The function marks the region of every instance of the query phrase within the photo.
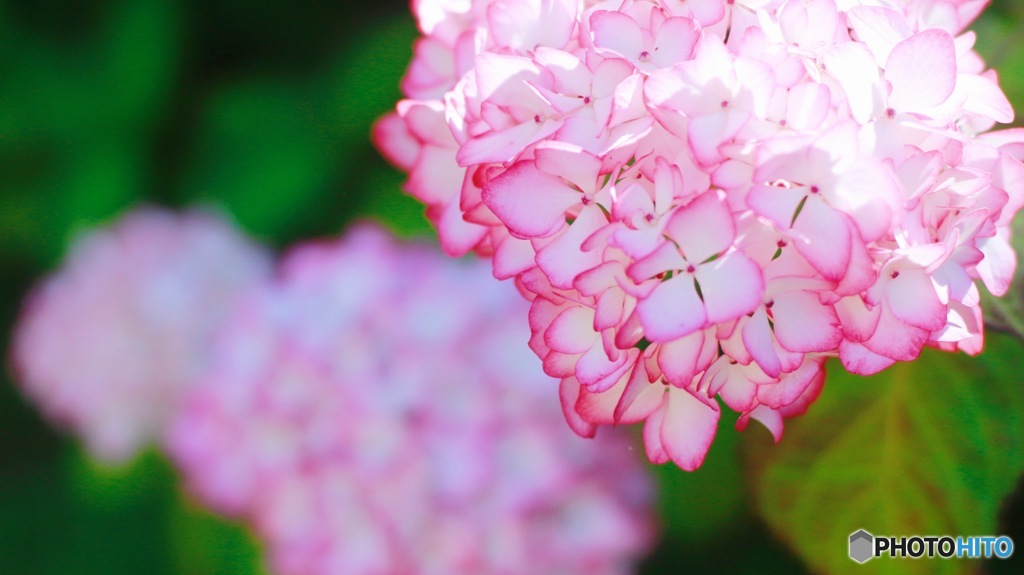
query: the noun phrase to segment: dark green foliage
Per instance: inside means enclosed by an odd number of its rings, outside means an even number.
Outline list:
[[[403,236],[430,233],[420,204],[399,192],[402,177],[380,158],[368,140],[372,121],[393,106],[416,32],[405,0],[302,2],[279,0],[0,0],[0,344],[5,348],[19,305],[32,282],[58,263],[69,238],[79,229],[106,221],[137,201],[183,206],[197,201],[221,205],[251,233],[275,246],[339,232],[357,218],[375,217]],[[756,423],[740,435],[727,414],[704,468],[690,475],[671,466],[657,468],[664,539],[641,573],[801,573],[801,562],[820,572],[845,572],[854,566],[838,538],[877,518],[879,529],[1007,533],[1024,545],[1023,498],[1018,483],[1024,434],[1019,344],[993,336],[981,360],[931,353],[913,366],[899,366],[872,380],[846,376],[833,364],[823,398],[804,418],[788,422],[785,440],[777,446]],[[261,573],[258,545],[241,525],[209,515],[183,495],[167,463],[150,453],[126,469],[105,469],[88,462],[75,443],[46,425],[20,397],[7,369],[0,376],[0,572],[21,575],[208,575]],[[997,68],[1011,101],[1024,104],[1024,50],[1019,49],[1024,3],[998,0],[976,25],[979,51]],[[1024,335],[1024,300],[1003,300],[989,309],[1005,329]],[[961,563],[901,562],[906,569],[963,571]],[[995,573],[1022,572],[1018,563],[994,563],[985,567]],[[846,488],[861,484],[871,505],[851,500]],[[855,451],[845,433],[871,444]]]

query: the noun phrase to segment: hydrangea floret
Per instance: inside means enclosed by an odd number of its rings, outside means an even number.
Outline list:
[[[530,300],[531,344],[548,374],[559,379],[564,414],[575,431],[590,436],[598,426],[642,422],[648,457],[692,470],[701,464],[715,433],[722,404],[739,413],[737,428],[757,419],[779,440],[784,418],[802,413],[822,390],[825,359],[836,356],[853,373],[870,374],[918,356],[924,345],[978,354],[984,341],[978,281],[996,296],[1006,292],[1017,261],[1009,243],[1011,219],[1024,202],[1024,131],[991,129],[1014,118],[995,74],[974,51],[975,34],[964,29],[985,7],[985,0],[417,0],[411,4],[422,34],[402,86],[407,99],[375,126],[376,143],[396,165],[409,172],[407,191],[425,203],[446,252],[457,256],[472,251],[491,258],[496,278],[513,279]]]
[[[215,362],[192,389],[171,430],[169,448],[196,496],[215,510],[250,521],[265,543],[271,568],[280,575],[361,574],[485,575],[489,574],[616,575],[630,573],[653,541],[652,485],[637,451],[620,431],[606,430],[591,444],[568,430],[554,397],[555,385],[523,343],[529,333],[520,319],[528,306],[511,286],[495,283],[482,262],[454,262],[422,244],[399,244],[374,227],[361,226],[336,241],[299,245],[284,257],[276,280],[245,295],[215,339]]]
[[[126,214],[110,226],[83,233],[73,243],[60,270],[41,282],[27,298],[12,344],[12,358],[19,385],[47,416],[81,437],[92,455],[108,463],[124,463],[152,441],[160,439],[184,392],[211,359],[208,350],[214,331],[235,297],[252,285],[267,280],[271,267],[270,255],[213,212],[194,211],[180,214],[157,208],[140,208]]]

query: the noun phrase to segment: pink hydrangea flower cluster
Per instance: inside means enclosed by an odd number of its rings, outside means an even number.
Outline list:
[[[779,439],[784,417],[803,412],[822,388],[824,360],[835,355],[849,371],[866,375],[917,357],[924,345],[977,354],[983,343],[977,279],[998,296],[1006,291],[1015,266],[1008,223],[1024,202],[1023,131],[985,132],[1014,118],[1011,106],[973,47],[975,34],[963,30],[987,3],[983,0],[413,0],[422,35],[402,88],[408,98],[376,126],[375,139],[389,159],[410,173],[407,190],[425,203],[447,253],[491,256],[496,278],[514,278],[531,300],[532,345],[549,375],[560,378],[564,412],[576,432],[590,436],[599,425],[645,421],[644,440],[651,461],[672,461],[688,471],[700,465],[717,428],[721,402],[740,414],[738,428],[756,418]]]
[[[270,565],[281,575],[350,574],[615,574],[632,572],[632,561],[651,544],[651,483],[627,438],[612,432],[585,443],[566,428],[549,380],[523,343],[529,335],[513,320],[526,312],[526,303],[508,286],[497,285],[477,263],[455,263],[424,246],[400,246],[375,228],[362,227],[338,242],[301,245],[286,255],[276,281],[244,297],[219,335],[215,347],[218,360],[191,392],[172,430],[169,448],[194,492],[215,510],[249,520],[267,544]]]
[[[153,208],[132,211],[109,228],[92,231],[76,239],[61,269],[39,285],[29,297],[14,335],[12,357],[21,387],[46,415],[80,435],[93,455],[107,462],[124,462],[146,444],[160,437],[184,390],[207,365],[209,343],[230,302],[248,286],[265,280],[271,269],[269,255],[236,232],[233,227],[212,214],[196,212],[180,215]]]

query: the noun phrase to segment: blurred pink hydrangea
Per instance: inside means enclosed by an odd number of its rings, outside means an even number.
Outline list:
[[[60,270],[40,284],[28,297],[14,336],[12,358],[21,388],[47,416],[81,436],[92,455],[108,462],[124,462],[162,434],[184,390],[204,368],[209,358],[207,347],[230,302],[245,288],[270,276],[270,256],[213,214],[196,212],[177,214],[151,207],[130,212],[109,228],[93,230],[77,238]]]
[[[265,542],[273,571],[285,575],[356,574],[627,574],[652,541],[650,480],[626,437],[610,431],[586,443],[567,430],[554,398],[555,388],[524,344],[529,335],[521,320],[527,305],[510,286],[496,284],[479,264],[450,261],[423,245],[400,246],[376,228],[363,226],[337,242],[299,246],[284,258],[277,281],[244,297],[216,340],[217,361],[191,392],[170,433],[169,449],[193,491],[214,510],[249,520]]]
[[[986,1],[878,0],[417,0],[412,5],[423,34],[403,85],[407,98],[376,126],[376,142],[393,162],[410,173],[407,190],[425,203],[447,253],[491,256],[496,278],[513,278],[531,300],[532,345],[549,375],[560,379],[564,412],[576,432],[590,436],[599,425],[645,421],[644,436],[649,459],[693,469],[700,465],[716,431],[721,402],[739,413],[738,428],[756,418],[779,439],[784,417],[802,413],[822,389],[824,359],[837,356],[852,373],[869,374],[917,357],[924,345],[973,353],[981,351],[983,326],[977,279],[995,296],[1006,292],[1017,261],[1009,243],[1011,219],[1024,202],[1024,130],[986,131],[1013,118],[1013,110],[964,30]]]

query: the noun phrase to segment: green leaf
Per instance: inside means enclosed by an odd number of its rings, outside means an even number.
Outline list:
[[[699,545],[715,539],[736,525],[742,517],[745,496],[738,448],[740,435],[724,417],[719,426],[719,431],[703,464],[698,472],[685,472],[675,465],[652,466],[659,487],[658,508],[665,539],[675,545]]]
[[[110,117],[121,124],[118,128],[137,125],[149,127],[160,118],[160,114],[170,101],[178,68],[181,21],[179,17],[181,9],[177,0],[120,0],[110,15],[110,32],[104,35],[100,44],[103,67],[99,81],[105,97],[101,103],[108,112]]]
[[[177,2],[165,0],[118,0],[105,6],[101,27],[93,27],[81,38],[57,42],[17,27],[0,29],[0,91],[0,143],[36,143],[42,138],[81,140],[142,133],[152,130],[171,94],[179,63],[180,20]]]
[[[172,483],[173,473],[168,463],[153,449],[146,450],[127,461],[115,464],[105,463],[94,458],[82,447],[76,446],[66,454],[64,463],[67,476],[72,480],[67,484],[76,502],[110,511],[123,510],[143,504],[150,500],[162,499]]]
[[[773,531],[796,551],[813,570],[822,573],[865,573],[864,568],[847,557],[848,536],[861,527],[874,535],[984,535],[998,532],[997,517],[1002,500],[1012,491],[1024,466],[1024,379],[1016,365],[1024,351],[1019,340],[991,334],[984,354],[975,358],[927,350],[914,362],[898,364],[878,375],[865,378],[849,374],[836,363],[831,363],[823,394],[804,416],[788,421],[785,435],[777,446],[762,435],[750,437],[744,448],[757,509]],[[978,569],[978,562],[935,559],[910,560],[882,558],[872,560],[870,573],[966,573]]]
[[[400,191],[406,176],[387,164],[370,145],[369,138],[373,122],[394,108],[401,95],[399,84],[412,55],[411,47],[418,33],[411,19],[405,16],[384,21],[376,26],[355,33],[350,41],[351,49],[341,53],[331,72],[333,97],[336,102],[331,120],[343,134],[347,149],[353,152],[345,160],[351,180],[363,196],[358,204],[358,217],[377,220],[397,234],[403,236],[436,236],[435,232],[424,216],[425,205]]]
[[[333,84],[332,92],[337,102],[329,118],[349,138],[366,142],[369,137],[371,125],[378,117],[392,109],[401,97],[400,84],[402,76],[412,57],[412,45],[418,33],[411,19],[405,16],[385,21],[371,28],[355,31],[351,49],[340,53],[331,73]]]
[[[324,122],[326,92],[311,81],[297,83],[279,79],[263,78],[224,87],[211,96],[204,107],[198,134],[192,148],[182,184],[183,197],[188,200],[211,200],[226,206],[244,227],[261,236],[280,237],[287,234],[305,218],[314,216],[337,191],[331,188],[330,182],[339,158],[333,150],[334,128]]]
[[[250,575],[266,573],[263,562],[261,546],[255,536],[247,527],[236,521],[229,520],[212,513],[179,492],[179,496],[175,498],[169,510],[170,520],[170,536],[176,573],[192,575]]]
[[[0,176],[0,186],[8,193],[0,195],[0,257],[24,258],[47,266],[54,266],[76,233],[107,222],[134,202],[139,196],[148,173],[148,158],[138,150],[138,142],[132,138],[98,140],[51,155],[44,150],[26,150],[19,156],[22,160]]]
[[[148,575],[170,575],[169,567],[170,557],[165,535],[166,523],[165,508],[174,474],[167,463],[152,451],[121,467],[106,467],[90,461],[87,455],[76,449],[66,455],[62,485],[66,491],[66,503],[50,521],[64,533],[55,534],[53,540],[61,543],[42,548],[38,561],[47,568],[37,571],[47,574],[106,575],[126,573],[144,573]],[[36,571],[16,569],[20,573],[32,573]]]
[[[364,181],[368,195],[360,210],[360,217],[376,220],[398,236],[405,237],[432,237],[436,235],[433,227],[426,218],[424,205],[417,200],[401,191],[401,187],[406,175],[399,173],[389,166],[379,164],[367,170]]]
[[[986,324],[993,328],[1015,334],[1019,338],[1024,340],[1024,266],[1018,265],[1008,292],[1001,297],[995,297],[985,290],[980,290],[982,298]],[[1016,217],[1012,224],[1012,232],[1011,245],[1017,254],[1024,254],[1024,218]]]
[[[1024,3],[997,0],[970,28],[977,33],[977,50],[992,68],[1002,73],[999,77],[999,83],[1010,102],[1018,107],[1024,104],[1024,74],[1012,72],[1024,69],[1024,50],[1019,50],[1019,32],[1024,22]],[[999,299],[983,290],[981,295],[987,324],[994,328],[1013,333],[1024,340],[1024,272],[1019,265],[1009,292]],[[1013,224],[1012,244],[1016,253],[1020,254],[1024,248],[1024,219],[1017,217]],[[995,129],[1002,129],[1006,126],[996,126]],[[1019,116],[1016,124],[1020,124]]]

